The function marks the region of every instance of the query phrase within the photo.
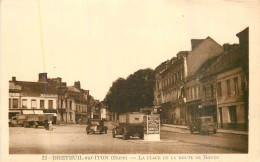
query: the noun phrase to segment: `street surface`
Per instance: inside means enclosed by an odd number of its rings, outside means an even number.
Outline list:
[[[182,130],[177,128],[161,127],[161,141],[154,142],[150,141],[143,141],[136,137],[129,140],[123,140],[121,136],[117,136],[116,138],[112,138],[111,130],[115,127],[111,122],[106,122],[105,125],[108,126],[108,134],[93,134],[87,135],[86,130],[86,125],[80,125],[76,124],[72,125],[54,126],[54,131],[46,131],[43,127],[35,128],[10,127],[9,132],[9,153],[12,154],[185,154],[200,154],[243,153],[247,153],[248,136],[244,135],[240,135],[221,133],[205,135],[194,134],[190,134],[188,130]]]

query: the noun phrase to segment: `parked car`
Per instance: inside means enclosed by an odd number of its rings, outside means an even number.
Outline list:
[[[123,135],[123,139],[126,140],[130,138],[130,136],[137,136],[142,139],[144,138],[144,130],[143,119],[144,115],[143,113],[135,112],[129,112],[131,113],[120,114],[119,117],[119,126],[118,126],[112,130],[112,137],[115,138],[117,134],[118,135]]]
[[[107,133],[108,127],[104,126],[104,120],[96,119],[91,119],[89,122],[87,128],[86,126],[86,130],[87,134],[91,133],[95,134],[96,133],[101,133],[99,134],[106,133]]]
[[[197,120],[196,118],[192,124],[191,122],[190,129],[190,133],[193,134],[195,132],[197,132],[201,134],[212,132],[212,133],[216,134],[217,130],[217,127],[213,120],[213,117],[211,116],[205,116],[203,117],[199,117]]]

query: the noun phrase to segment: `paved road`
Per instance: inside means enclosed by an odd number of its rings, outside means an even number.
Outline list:
[[[109,129],[107,134],[103,134],[87,135],[85,130],[86,126],[84,125],[74,125],[54,126],[54,131],[48,131],[43,128],[34,128],[12,127],[9,130],[10,135],[9,142],[10,145],[9,150],[10,154],[84,154],[164,154],[179,154],[184,153],[188,154],[197,153],[203,154],[224,153],[240,153],[247,152],[247,136],[223,134],[211,135],[192,135],[185,131],[181,132],[177,129],[175,133],[168,129],[170,128],[163,127],[161,133],[161,141],[155,142],[149,142],[141,140],[138,138],[133,138],[129,140],[124,140],[119,136],[116,138],[112,138],[111,130],[114,126],[110,123],[106,123]]]

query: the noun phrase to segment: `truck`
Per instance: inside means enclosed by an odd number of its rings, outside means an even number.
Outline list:
[[[112,131],[112,137],[115,138],[117,134],[118,135],[123,135],[123,139],[126,140],[130,138],[130,136],[137,136],[141,139],[143,139],[144,135],[144,126],[143,119],[145,114],[144,113],[136,112],[131,112],[127,113],[121,114],[119,116],[119,126],[115,127]]]
[[[52,114],[17,114],[17,115],[12,117],[9,122],[9,125],[10,127],[20,125],[27,128],[32,126],[36,128],[39,126],[44,126],[47,130],[49,123],[49,121],[53,121],[54,117],[54,115]]]

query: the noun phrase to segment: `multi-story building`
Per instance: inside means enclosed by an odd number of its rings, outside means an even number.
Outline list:
[[[17,114],[39,114],[50,113],[54,114],[55,118],[54,119],[54,123],[56,123],[57,117],[57,99],[58,99],[56,87],[48,82],[47,75],[46,73],[40,73],[38,82],[17,81],[15,76],[14,76],[10,82],[9,80],[9,118]]]
[[[188,119],[191,123],[195,118],[199,116],[213,116],[214,121],[218,124],[219,128],[228,129],[246,130],[248,125],[247,119],[248,113],[248,51],[248,28],[237,34],[240,40],[240,44],[232,44],[234,45],[226,44],[223,45],[224,51],[221,55],[216,56],[208,60],[199,68],[195,74],[188,78],[186,85],[188,115]],[[197,87],[201,87],[198,90]]]
[[[231,50],[223,55],[223,56],[218,62],[216,77],[217,77],[217,99],[218,115],[218,119],[219,127],[225,129],[248,130],[248,85],[249,81],[248,70],[248,38],[249,28],[244,29],[244,30],[237,34],[240,43],[238,48]]]
[[[51,79],[47,77],[47,73],[41,73],[40,72],[38,82],[17,81],[14,76],[10,82],[9,80],[9,118],[17,114],[37,114],[50,113],[54,114],[54,123],[60,124],[65,123],[74,123],[80,120],[82,123],[86,123],[88,118],[87,114],[87,110],[89,106],[88,97],[89,99],[89,91],[81,89],[79,81],[75,82],[74,86],[67,86],[65,81],[63,83],[61,78],[53,78]]]
[[[209,59],[213,58],[219,55],[223,52],[222,46],[220,45],[211,38],[207,37],[206,39],[191,39],[192,51],[181,51],[177,53],[177,57],[174,57],[170,60],[165,62],[160,65],[155,69],[156,73],[156,85],[154,94],[155,98],[155,105],[158,106],[160,105],[161,118],[164,120],[174,124],[187,125],[187,118],[186,93],[186,81],[189,76],[193,76],[203,63]],[[198,85],[194,88],[194,93],[198,96],[199,89]]]

